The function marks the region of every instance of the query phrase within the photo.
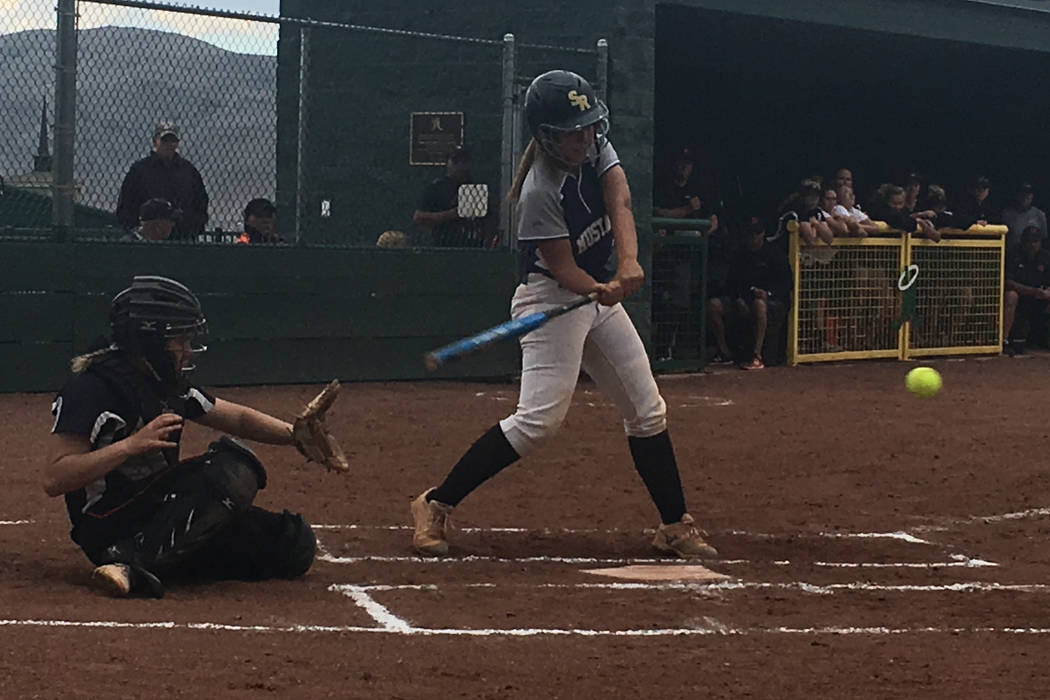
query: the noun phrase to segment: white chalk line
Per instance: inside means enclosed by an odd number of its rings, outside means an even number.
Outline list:
[[[903,531],[862,533],[832,532],[792,533],[776,534],[733,529],[722,531],[707,531],[716,536],[736,536],[772,540],[803,537],[838,539],[888,539],[933,546],[941,546],[935,543]],[[460,532],[479,533],[566,535],[602,534],[613,535],[646,533],[646,529],[596,528],[537,528],[515,527],[456,527]],[[314,530],[368,530],[391,531],[411,531],[414,527],[407,525],[326,524],[311,524]]]
[[[353,585],[341,585],[337,587],[331,585],[328,590],[337,590],[350,598],[379,624],[385,630],[393,632],[410,633],[412,628],[409,623],[393,614],[384,606],[373,599],[364,587]]]
[[[533,563],[574,564],[619,564],[623,565],[642,564],[667,564],[673,567],[675,560],[664,558],[617,558],[546,556],[504,557],[478,555],[438,558],[407,555],[395,556],[368,555],[348,556],[335,556],[319,549],[318,560],[333,564],[345,565],[363,563],[407,563],[437,565],[455,565],[467,563],[522,564]],[[813,566],[823,568],[866,569],[894,569],[905,568],[922,569],[999,567],[998,563],[963,557],[952,561],[929,562],[843,562],[809,561],[795,562],[789,560],[759,561],[744,559],[704,560],[714,565],[726,566],[759,565],[783,567],[798,566]]]
[[[232,625],[207,622],[197,623],[183,623],[171,621],[152,622],[80,621],[48,619],[0,619],[0,626],[19,627],[165,630],[169,631],[186,630],[201,631],[275,633],[312,633],[335,634],[358,633],[439,636],[518,637],[552,636],[571,637],[654,637],[677,636],[750,636],[773,635],[796,636],[888,636],[918,634],[968,634],[972,635],[993,634],[1043,636],[1050,635],[1050,628],[986,627],[922,627],[902,628],[880,627],[842,627],[832,626],[805,628],[782,627],[760,628],[738,628],[730,627],[706,617],[707,627],[698,626],[679,628],[610,630],[588,629],[528,628],[506,629],[454,629],[408,627],[407,631],[382,627],[318,625]]]
[[[709,582],[663,582],[567,583],[477,583],[409,584],[367,584],[354,587],[367,592],[379,591],[477,589],[558,589],[652,591],[688,591],[692,592],[764,590],[793,590],[808,594],[829,595],[844,591],[853,592],[905,593],[989,593],[1004,592],[1045,593],[1050,592],[1050,584],[1006,584],[991,582],[965,582],[938,585],[906,584],[877,584],[862,582],[831,584],[815,584],[804,582],[775,582],[713,581]],[[329,589],[343,591],[343,584],[335,584]]]
[[[29,520],[0,520],[0,526],[11,526],[26,525],[31,524],[35,521]]]
[[[970,516],[962,518],[946,518],[942,521],[949,524],[926,525],[911,528],[917,532],[940,531],[948,530],[955,526],[982,523],[988,524],[1050,516],[1050,507],[1041,507],[994,515],[978,516]]]

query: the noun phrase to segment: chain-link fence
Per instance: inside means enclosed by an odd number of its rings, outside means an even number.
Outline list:
[[[512,214],[504,199],[528,136],[521,114],[525,86],[535,74],[554,67],[573,68],[605,87],[603,51],[518,43],[511,36],[483,39],[293,18],[277,18],[130,0],[58,0],[57,7],[19,0],[0,20],[0,53],[9,69],[0,71],[0,123],[7,137],[0,146],[0,225],[9,229],[106,229],[117,239],[136,226],[141,203],[159,196],[183,212],[172,239],[225,243],[244,238],[246,204],[262,198],[276,204],[277,215],[252,240],[373,245],[383,231],[403,231],[409,245],[477,247],[513,244]]]
[[[0,229],[17,228],[26,229],[50,227],[52,214],[51,197],[52,149],[51,140],[54,117],[55,12],[51,3],[18,2],[11,10],[0,13],[0,114],[4,137],[0,142]]]

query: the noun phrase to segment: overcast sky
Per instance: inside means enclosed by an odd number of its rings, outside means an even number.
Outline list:
[[[83,29],[105,26],[121,26],[145,28],[179,33],[193,36],[230,50],[242,53],[276,54],[277,25],[255,22],[229,20],[170,12],[153,11],[81,1],[79,26]],[[54,8],[57,3],[40,0],[0,0],[0,35],[30,29],[54,29],[56,21]],[[212,9],[260,13],[275,16],[279,14],[280,0],[196,0],[192,2],[171,3],[185,5],[193,4]]]

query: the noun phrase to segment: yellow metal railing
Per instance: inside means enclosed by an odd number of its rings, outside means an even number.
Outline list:
[[[878,235],[864,238],[837,238],[831,245],[801,246],[797,232],[792,234],[790,256],[794,273],[794,295],[789,325],[788,351],[790,364],[839,360],[1000,353],[1002,346],[1002,314],[1005,226],[974,226],[965,231],[944,229],[939,243],[888,229]]]

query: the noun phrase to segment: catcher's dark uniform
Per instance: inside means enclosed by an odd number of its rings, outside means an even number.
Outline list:
[[[186,576],[256,580],[276,577],[293,578],[306,572],[314,559],[315,540],[309,525],[298,514],[274,513],[251,505],[257,490],[265,487],[265,470],[248,448],[225,436],[201,456],[180,462],[178,448],[155,450],[130,459],[95,482],[64,496],[72,527],[71,536],[94,564],[124,563],[162,578]],[[214,407],[215,400],[203,390],[190,384],[185,392],[176,396],[138,367],[122,351],[114,350],[70,378],[53,403],[54,432],[87,437],[93,451],[127,438],[163,412],[174,412],[189,420],[200,418]],[[178,433],[169,439],[178,443]]]

